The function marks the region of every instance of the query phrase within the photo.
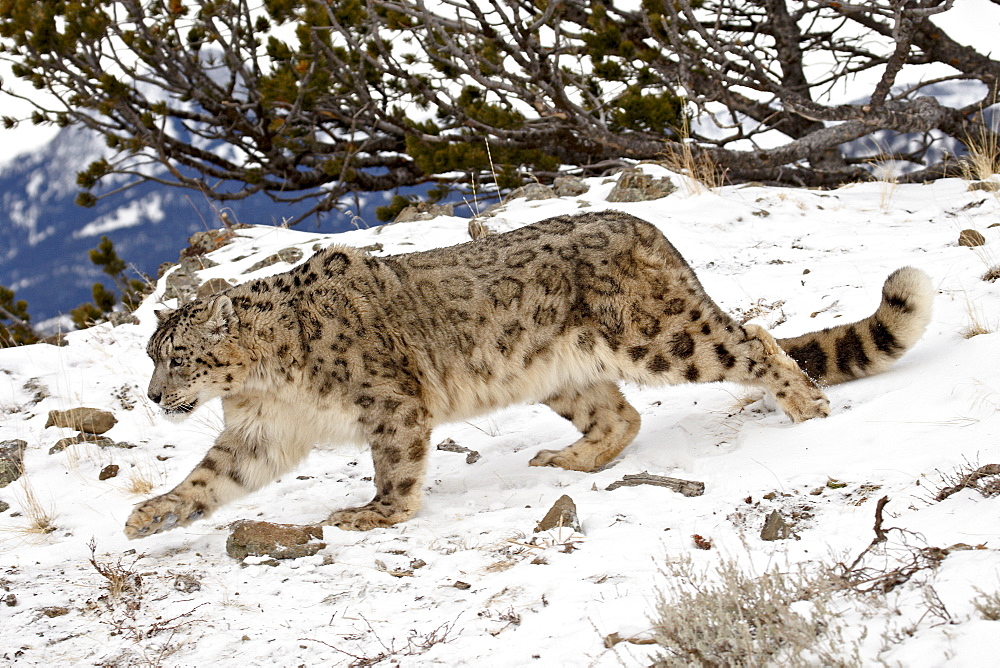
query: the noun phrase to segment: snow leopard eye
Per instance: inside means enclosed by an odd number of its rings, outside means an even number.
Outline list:
[[[176,368],[182,365],[183,361],[182,358],[174,357],[169,360],[169,366],[171,369]]]

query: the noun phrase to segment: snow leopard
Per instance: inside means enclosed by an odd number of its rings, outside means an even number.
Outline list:
[[[648,386],[728,381],[765,390],[793,422],[828,416],[831,406],[821,387],[882,372],[918,341],[931,319],[931,281],[922,271],[905,266],[887,277],[876,312],[862,320],[787,339],[775,339],[761,326],[738,323],[708,296],[691,267],[654,225],[626,213],[611,210],[555,217],[519,229],[440,249],[381,258],[340,244],[326,248],[287,272],[252,280],[173,310],[157,311],[158,325],[146,348],[154,367],[147,395],[168,417],[182,418],[211,400],[221,398],[225,426],[201,462],[171,491],[135,506],[124,529],[129,538],[145,537],[205,518],[222,505],[270,483],[299,464],[316,444],[356,443],[369,446],[374,465],[374,498],[362,506],[333,511],[324,522],[350,531],[386,527],[413,517],[420,509],[432,428],[516,404],[542,402],[575,426],[581,437],[563,449],[536,451],[529,464],[589,472],[608,466],[639,433],[640,416],[618,387],[622,381]]]

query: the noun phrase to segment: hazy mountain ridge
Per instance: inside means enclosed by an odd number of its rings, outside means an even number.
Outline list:
[[[231,220],[252,224],[278,224],[283,220],[293,218],[305,210],[303,205],[276,204],[262,195],[235,202],[213,202],[193,191],[146,182],[100,201],[91,209],[73,203],[77,193],[76,174],[107,152],[98,136],[84,129],[67,128],[38,150],[0,168],[0,284],[14,289],[18,298],[27,300],[34,323],[55,316],[91,299],[91,284],[107,277],[89,261],[87,251],[96,246],[102,234],[111,238],[120,257],[139,271],[154,276],[159,265],[166,261],[176,261],[180,250],[187,245],[187,238],[197,231],[220,226],[217,212],[226,211]],[[320,227],[325,233],[352,229],[349,216],[334,211],[325,216]],[[368,198],[372,206],[382,203],[389,196],[379,195]],[[127,182],[120,176],[109,188],[121,187]],[[317,229],[314,221],[301,224],[302,229]]]

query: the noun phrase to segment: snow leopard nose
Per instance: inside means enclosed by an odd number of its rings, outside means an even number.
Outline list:
[[[159,404],[162,398],[161,394],[152,390],[150,390],[147,395],[152,402]]]

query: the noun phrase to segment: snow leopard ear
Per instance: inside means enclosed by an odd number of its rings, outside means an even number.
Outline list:
[[[200,324],[210,338],[219,340],[232,331],[235,331],[239,323],[233,304],[228,296],[222,294],[207,298],[203,318]]]
[[[162,309],[162,310],[154,311],[158,324],[164,322],[176,309]]]

